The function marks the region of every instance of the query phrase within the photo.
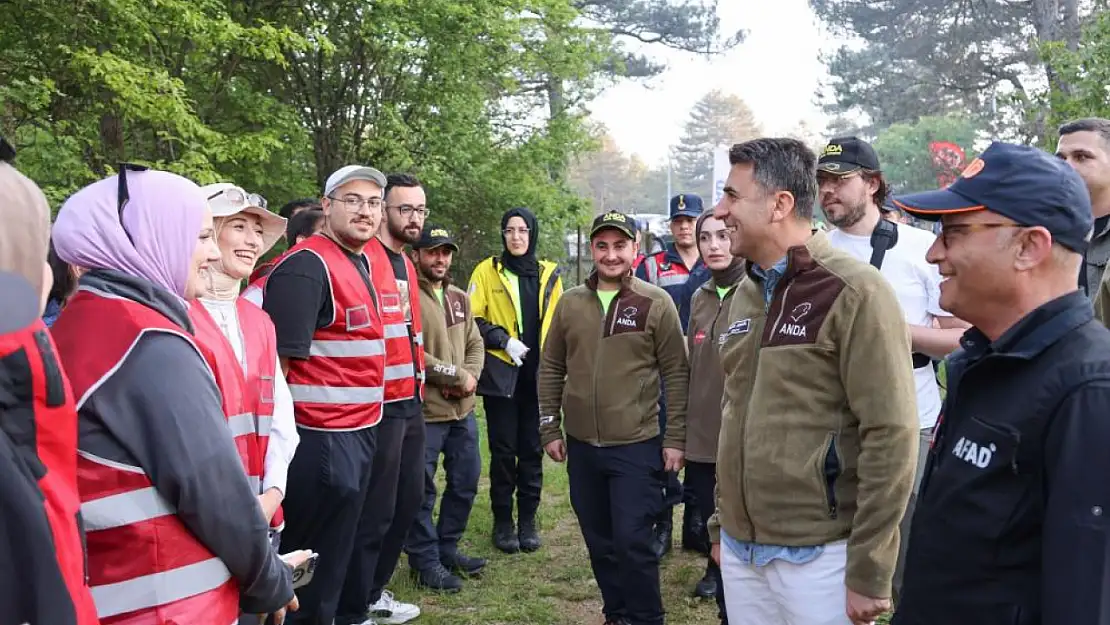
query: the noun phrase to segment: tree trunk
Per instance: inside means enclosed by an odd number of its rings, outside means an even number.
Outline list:
[[[1078,46],[1078,15],[1077,0],[1063,0],[1064,24],[1061,23],[1061,0],[1033,0],[1032,9],[1033,13],[1032,18],[1035,31],[1039,43],[1066,41],[1071,48],[1071,37],[1074,36],[1075,45]],[[1063,81],[1051,63],[1045,62],[1045,68],[1046,76],[1051,89],[1069,96],[1073,91],[1070,85]],[[1074,34],[1067,32],[1068,27],[1067,22],[1069,18],[1075,21]],[[1074,17],[1068,18],[1069,5]],[[1065,36],[1070,38],[1065,40]]]

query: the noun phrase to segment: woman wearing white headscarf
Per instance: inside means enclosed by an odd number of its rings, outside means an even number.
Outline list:
[[[195,326],[195,333],[215,374],[222,394],[225,415],[249,478],[256,489],[265,515],[275,532],[281,529],[280,505],[284,496],[288,468],[299,441],[294,419],[292,398],[278,361],[274,326],[264,311],[239,296],[242,282],[248,278],[259,258],[267,252],[284,233],[286,220],[266,210],[264,199],[229,183],[219,183],[200,188],[214,216],[215,238],[220,251],[220,260],[209,264],[205,273],[207,288],[205,295],[191,303],[189,315]]]

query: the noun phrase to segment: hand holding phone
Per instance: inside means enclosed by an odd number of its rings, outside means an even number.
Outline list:
[[[285,563],[293,568],[293,588],[296,589],[305,586],[312,580],[319,554],[315,553],[310,550],[301,550],[282,555],[281,558]]]

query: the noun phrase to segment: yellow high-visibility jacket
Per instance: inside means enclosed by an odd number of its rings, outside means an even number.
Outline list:
[[[479,325],[486,348],[486,361],[478,388],[478,394],[505,397],[510,397],[515,386],[518,372],[504,348],[509,338],[521,339],[521,330],[518,326],[517,307],[514,299],[519,295],[508,277],[499,257],[492,257],[484,260],[476,266],[471,277],[468,291],[472,312]],[[540,346],[541,351],[551,323],[552,314],[563,292],[559,268],[556,263],[540,260],[541,267],[539,284]]]

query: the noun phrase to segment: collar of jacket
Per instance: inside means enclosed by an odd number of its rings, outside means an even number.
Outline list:
[[[598,290],[599,282],[599,278],[596,269],[590,272],[590,274],[585,282],[587,288],[596,292]],[[631,272],[622,278],[620,293],[622,293],[629,289],[633,279]]]
[[[735,288],[743,277],[743,271],[737,273],[737,279],[735,280],[728,281],[724,284],[718,284],[716,278],[711,277],[700,285],[699,289],[704,290],[713,294],[716,295],[718,286],[727,287],[730,289],[726,295],[726,299],[732,295],[735,291]]]
[[[112,296],[127,299],[148,307],[160,313],[191,334],[195,331],[189,319],[185,302],[175,294],[161,288],[148,281],[119,271],[107,269],[94,269],[83,275],[79,281],[79,288],[83,287]]]
[[[787,259],[787,269],[780,280],[789,281],[799,274],[817,267],[819,259],[823,257],[833,249],[824,232],[817,231],[803,244],[789,248],[786,253]],[[762,283],[762,278],[753,271],[756,263],[745,263],[745,272],[747,276],[756,281]]]
[[[1033,310],[992,343],[978,328],[970,328],[961,339],[962,354],[957,354],[962,361],[974,361],[989,355],[996,355],[1031,360],[1076,328],[1092,320],[1094,315],[1088,300],[1081,291],[1075,291],[1048,302]]]
[[[430,280],[428,280],[422,272],[417,267],[418,283],[419,287],[427,293],[431,295],[435,295],[434,288]],[[451,285],[450,274],[446,274],[441,283],[441,288],[445,290]]]

